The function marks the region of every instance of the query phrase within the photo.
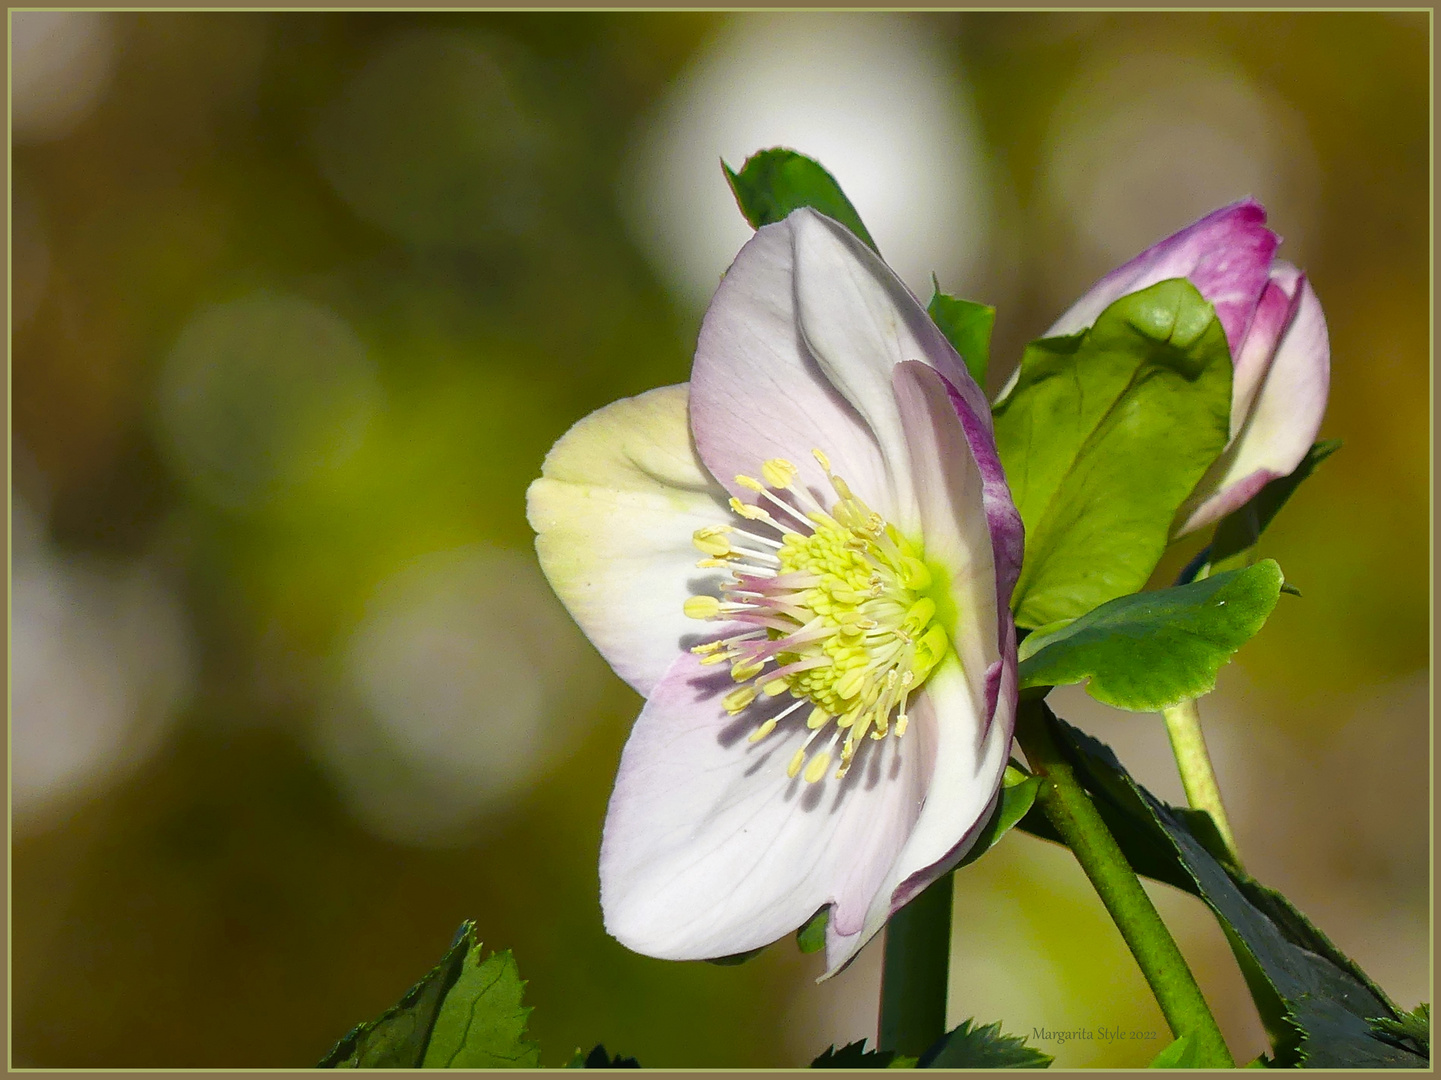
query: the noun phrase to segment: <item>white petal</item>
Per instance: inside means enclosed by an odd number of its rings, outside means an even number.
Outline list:
[[[747,739],[761,719],[794,702],[787,696],[759,701],[739,717],[728,716],[718,699],[735,685],[724,668],[702,667],[696,658],[685,654],[655,688],[627,741],[607,816],[601,854],[601,897],[607,931],[633,950],[665,959],[698,959],[730,955],[763,946],[797,929],[822,905],[834,904],[830,921],[852,935],[860,933],[878,885],[893,863],[914,822],[933,760],[928,722],[915,722],[905,739],[865,740],[848,777],[836,782],[833,765],[824,779],[812,785],[786,776],[787,765],[806,734],[804,704],[763,741]]]
[[[912,723],[935,735],[934,764],[921,811],[899,856],[883,878],[858,932],[834,921],[827,936],[827,978],[839,970],[883,927],[890,916],[964,856],[995,803],[1008,758],[1013,728],[1016,687],[1014,663],[999,662],[998,710],[992,722],[975,710],[971,679],[953,653],[934,671],[912,708]],[[986,672],[975,675],[984,684]]]
[[[796,295],[800,327],[805,340],[825,376],[866,421],[879,446],[895,496],[896,515],[886,515],[905,532],[913,532],[917,522],[909,476],[911,460],[891,384],[893,366],[904,361],[920,361],[938,368],[960,386],[971,382],[960,360],[918,301],[883,261],[844,227],[814,211],[798,211],[786,219],[794,223]]]
[[[888,482],[878,446],[864,420],[825,377],[800,335],[795,314],[793,218],[760,228],[744,246],[722,280],[700,329],[691,380],[691,415],[696,447],[710,472],[734,494],[749,502],[753,496],[733,482],[737,474],[757,476],[765,459],[784,458],[800,469],[800,482],[829,507],[836,497],[811,451],[820,448],[857,493],[883,514],[888,510]]]
[[[703,467],[690,440],[686,385],[659,388],[609,405],[579,421],[551,450],[528,494],[528,518],[537,535],[536,547],[542,569],[566,608],[617,673],[642,694],[648,694],[685,646],[714,636],[714,628],[685,617],[681,607],[696,592],[717,593],[724,571],[696,569],[701,554],[692,546],[692,534],[698,528],[732,521],[725,492]]]

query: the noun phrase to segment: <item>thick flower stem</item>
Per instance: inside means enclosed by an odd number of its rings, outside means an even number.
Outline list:
[[[953,890],[953,875],[948,873],[941,876],[888,921],[885,940],[878,1041],[880,1049],[918,1057],[945,1033]]]
[[[1186,961],[1101,816],[1051,734],[1049,711],[1041,701],[1022,702],[1015,735],[1031,766],[1049,782],[1043,784],[1037,800],[1053,826],[1074,853],[1122,935],[1154,993],[1173,1035],[1188,1035],[1198,1048],[1197,1067],[1234,1067],[1234,1062],[1213,1016]]]
[[[1235,864],[1240,866],[1235,838],[1223,805],[1218,784],[1202,731],[1197,701],[1189,700],[1163,712],[1169,737],[1190,808],[1206,811],[1211,817]]]

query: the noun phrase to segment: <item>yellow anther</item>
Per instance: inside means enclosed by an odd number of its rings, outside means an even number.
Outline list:
[[[816,706],[809,715],[806,722],[807,728],[814,730],[818,729],[826,724],[830,718],[830,715],[824,707]]]
[[[729,501],[730,508],[738,515],[749,520],[761,520],[769,517],[768,513],[759,507],[741,502],[738,498],[732,497]]]
[[[898,739],[904,735],[908,727],[908,716],[904,714],[897,715],[895,726],[895,732]]]
[[[728,653],[718,653],[705,656],[700,661],[701,665],[705,666],[728,662],[732,656]]]
[[[724,643],[721,639],[695,646],[690,649],[691,652],[698,655],[705,655],[714,652],[722,647]]]
[[[775,728],[777,724],[777,718],[772,718],[765,721],[754,730],[748,738],[749,742],[754,743],[759,741],[771,733]]]
[[[747,685],[738,688],[726,694],[722,700],[723,705],[727,712],[734,715],[742,711],[755,700],[759,691],[752,685]]]
[[[760,674],[764,667],[764,662],[751,661],[749,662],[737,662],[732,668],[731,674],[735,682],[745,682]]]
[[[805,760],[805,748],[803,747],[796,751],[789,764],[787,770],[787,777],[794,779],[800,772]]]
[[[848,699],[853,697],[859,692],[866,677],[866,667],[857,667],[850,670],[836,683],[834,688],[837,695],[843,699]]]
[[[819,449],[812,449],[813,456],[823,469],[829,472],[831,467],[830,461],[827,455]]]
[[[784,459],[772,458],[763,463],[762,476],[771,487],[779,489],[788,488],[798,474],[797,466]]]
[[[696,568],[727,568],[731,565],[725,558],[706,558],[697,561]]]
[[[736,484],[754,492],[761,493],[766,489],[760,481],[748,476],[742,475],[736,475],[735,480]]]
[[[854,500],[854,496],[847,483],[841,477],[831,474],[829,479],[837,493],[844,500],[850,501]]]
[[[764,693],[770,697],[775,697],[785,692],[790,686],[789,681],[784,677],[780,677],[769,681],[764,684],[762,688]]]
[[[707,595],[697,595],[687,599],[683,606],[684,614],[690,618],[700,620],[712,619],[720,613],[720,602],[717,598]]]
[[[808,783],[815,783],[822,779],[831,761],[830,752],[822,751],[813,758],[805,769],[804,780]]]
[[[723,556],[731,551],[731,546],[725,535],[731,531],[730,527],[722,525],[704,527],[693,532],[693,545],[704,554],[714,557]]]
[[[851,764],[849,759],[844,759],[835,774],[835,780],[843,780],[848,773]]]

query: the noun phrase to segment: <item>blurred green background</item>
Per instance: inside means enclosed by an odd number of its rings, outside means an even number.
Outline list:
[[[650,1066],[802,1065],[828,1044],[874,1034],[878,947],[820,987],[820,962],[783,941],[743,967],[666,963],[630,954],[602,932],[595,865],[608,787],[638,699],[604,667],[552,598],[534,563],[522,498],[549,445],[584,414],[618,397],[684,379],[704,299],[747,234],[718,168],[766,145],[791,144],[828,165],[906,280],[999,304],[991,391],[1001,386],[1021,349],[1105,269],[1217,205],[1253,193],[1314,283],[1330,321],[1334,388],[1322,435],[1345,440],[1264,541],[1298,587],[1202,707],[1248,867],[1294,900],[1407,1007],[1429,997],[1429,17],[1426,13],[1024,14],[91,14],[12,14],[13,1063],[49,1067],[307,1066],[426,971],[467,916],[490,946],[516,951],[546,1065],[599,1041]],[[1067,852],[1019,834],[958,878],[951,1018],[1002,1019],[1010,1030],[1124,1027],[1157,1040],[1042,1042],[1065,1065],[1143,1065],[1167,1039],[1147,990]],[[1195,900],[1155,887],[1241,1059],[1265,1046],[1220,934]],[[1158,717],[1118,715],[1067,691],[1058,708],[1102,737],[1160,794],[1180,799]],[[1196,549],[1173,551],[1158,581]]]

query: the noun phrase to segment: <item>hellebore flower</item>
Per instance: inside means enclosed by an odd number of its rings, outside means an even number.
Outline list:
[[[1023,548],[1021,526],[997,458],[986,399],[917,300],[881,260],[838,223],[804,208],[756,232],[728,270],[703,321],[690,382],[615,402],[580,421],[551,450],[527,500],[541,565],[560,598],[615,670],[647,699],[625,747],[605,823],[600,865],[602,908],[608,932],[635,951],[667,959],[717,958],[753,950],[794,930],[828,904],[827,973],[835,973],[901,906],[963,857],[995,802],[1011,743],[1016,700],[1015,638],[1009,603]]]
[[[1186,277],[1215,309],[1225,331],[1234,367],[1229,444],[1180,510],[1173,531],[1173,539],[1211,524],[1243,505],[1269,481],[1290,474],[1306,454],[1317,435],[1325,409],[1329,385],[1329,342],[1322,308],[1303,272],[1274,256],[1281,239],[1265,227],[1266,211],[1257,202],[1246,200],[1222,208],[1161,241],[1100,280],[1053,325],[1046,336],[1072,334],[1089,327],[1106,307],[1119,298],[1171,278]]]

